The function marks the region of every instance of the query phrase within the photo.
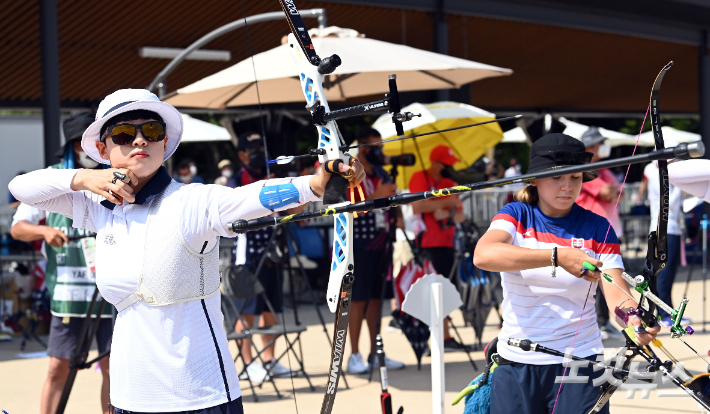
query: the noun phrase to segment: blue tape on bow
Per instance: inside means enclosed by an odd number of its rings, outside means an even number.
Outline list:
[[[262,205],[263,206],[271,210],[275,210],[297,202],[299,201],[299,193],[295,186],[291,183],[284,184],[281,184],[263,187],[259,195],[259,199]]]

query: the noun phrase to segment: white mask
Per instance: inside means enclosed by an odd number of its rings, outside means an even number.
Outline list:
[[[190,175],[180,175],[179,178],[181,182],[186,183],[190,183],[192,180],[192,176]]]
[[[222,172],[222,176],[224,176],[226,178],[231,178],[233,176],[233,172],[230,168],[230,170],[226,170]]]
[[[611,153],[611,147],[606,141],[602,143],[597,151],[597,155],[598,155],[600,159],[605,159],[609,157]]]
[[[89,169],[93,169],[97,167],[99,163],[90,158],[84,151],[80,151],[74,155],[78,155],[78,156],[75,160],[81,167]]]
[[[194,176],[197,174],[197,167],[193,165],[192,164],[189,168],[191,175]]]

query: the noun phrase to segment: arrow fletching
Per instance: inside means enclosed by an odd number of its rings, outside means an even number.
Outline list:
[[[282,165],[291,163],[295,158],[295,156],[280,156],[275,159],[269,161],[268,163],[271,164],[277,164]]]

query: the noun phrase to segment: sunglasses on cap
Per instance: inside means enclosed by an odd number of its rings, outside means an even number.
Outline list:
[[[586,164],[590,163],[594,154],[587,152],[580,152],[574,153],[567,151],[548,151],[537,154],[538,156],[542,156],[546,158],[551,159],[557,164]]]
[[[136,139],[139,129],[146,140],[150,142],[158,142],[164,140],[166,135],[166,127],[165,123],[158,121],[151,121],[140,124],[134,124],[124,123],[115,125],[109,128],[107,132],[115,145],[129,145]]]

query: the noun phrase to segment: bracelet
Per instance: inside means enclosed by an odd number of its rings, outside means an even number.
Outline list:
[[[551,277],[556,277],[557,257],[557,247],[553,247],[552,250],[551,260],[552,268]]]

